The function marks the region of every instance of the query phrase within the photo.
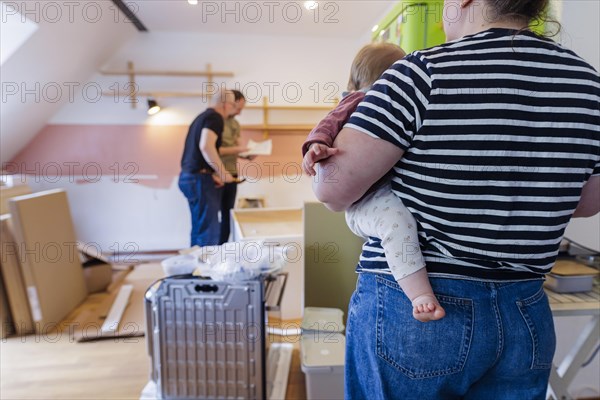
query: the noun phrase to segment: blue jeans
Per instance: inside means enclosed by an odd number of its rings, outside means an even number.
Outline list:
[[[180,189],[187,199],[191,214],[191,246],[197,245],[200,246],[215,245],[219,244],[220,226],[218,216],[220,208],[222,192],[222,188],[217,188],[210,174],[195,174],[183,172],[180,174],[178,184]]]
[[[237,183],[226,183],[223,188],[223,192],[221,204],[221,225],[219,245],[228,241],[230,234],[230,210],[234,208],[236,195],[237,191]]]
[[[391,276],[361,273],[349,306],[346,340],[345,398],[350,399],[479,399],[545,399],[550,370],[555,349],[555,335],[553,321],[547,298],[542,287],[542,280],[495,283],[456,279],[430,278],[433,289],[447,314],[442,320],[422,323],[412,318],[412,304]]]

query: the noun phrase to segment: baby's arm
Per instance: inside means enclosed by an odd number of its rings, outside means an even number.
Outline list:
[[[302,147],[303,157],[308,151],[312,144],[319,143],[326,145],[328,147],[333,147],[333,143],[336,137],[352,114],[356,109],[359,103],[365,98],[365,92],[353,92],[344,97],[340,103],[321,120],[308,136]]]

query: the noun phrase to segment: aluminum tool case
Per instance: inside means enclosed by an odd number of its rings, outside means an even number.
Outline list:
[[[157,397],[165,399],[264,399],[266,390],[265,357],[265,313],[263,280],[258,280],[235,284],[220,282],[189,275],[167,278],[152,286],[146,293],[146,326],[148,351],[151,358],[151,378],[157,384]]]

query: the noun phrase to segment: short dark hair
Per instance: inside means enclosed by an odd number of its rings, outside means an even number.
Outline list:
[[[241,100],[245,100],[245,97],[241,91],[237,90],[231,90],[234,96],[234,101],[237,102]]]

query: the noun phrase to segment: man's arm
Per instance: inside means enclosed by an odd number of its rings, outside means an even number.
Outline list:
[[[204,158],[215,171],[220,178],[225,182],[232,182],[234,179],[232,175],[226,170],[222,162],[216,147],[218,136],[215,132],[207,128],[203,128],[199,145],[199,148]]]
[[[224,147],[226,146],[221,146],[219,150],[219,154],[222,156],[233,155],[237,155],[246,151],[248,151],[248,148],[242,146],[236,145],[237,146],[232,146]]]
[[[356,201],[376,182],[382,177],[400,160],[404,153],[402,149],[384,140],[378,139],[351,128],[345,128],[339,133],[333,145],[339,149],[338,153],[317,164],[317,175],[313,181],[313,190],[320,201],[333,211],[343,211]]]
[[[575,218],[586,217],[590,217],[600,212],[600,176],[592,176],[583,188],[580,200],[576,209],[572,217]]]

